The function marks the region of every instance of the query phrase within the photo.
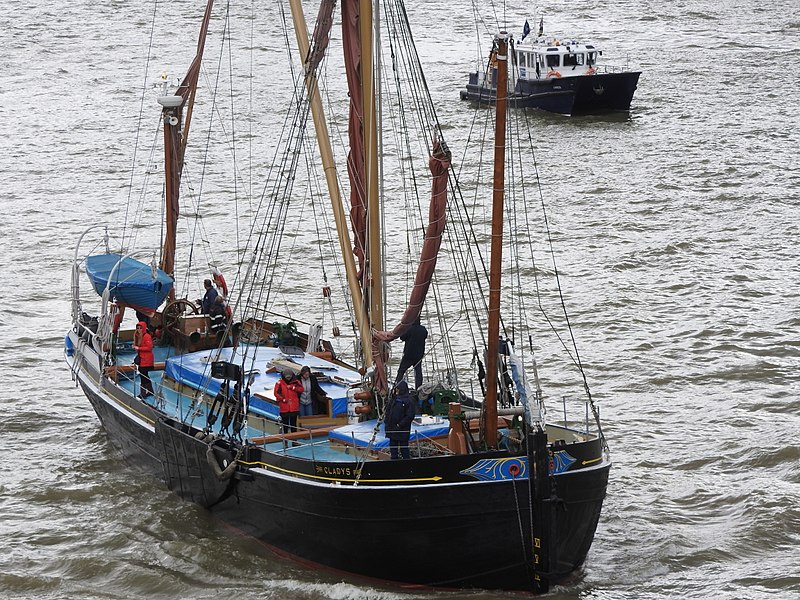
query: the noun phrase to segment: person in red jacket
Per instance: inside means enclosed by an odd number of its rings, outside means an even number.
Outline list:
[[[137,324],[134,336],[134,348],[137,352],[136,362],[140,376],[140,392],[139,396],[142,400],[153,395],[153,391],[152,382],[149,375],[154,365],[153,342],[152,337],[148,331],[145,321],[141,321]]]
[[[282,424],[282,433],[287,433],[296,430],[300,404],[299,398],[304,389],[302,383],[294,377],[293,373],[289,370],[283,370],[281,377],[276,383],[274,389],[274,395],[279,404],[279,408]]]

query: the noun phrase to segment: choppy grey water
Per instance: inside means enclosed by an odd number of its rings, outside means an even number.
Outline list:
[[[561,266],[573,301],[579,342],[615,461],[603,516],[586,565],[571,583],[549,594],[557,599],[800,598],[800,259],[798,127],[800,16],[796,2],[646,2],[631,0],[576,4],[559,0],[545,7],[547,21],[601,43],[609,56],[628,56],[643,72],[630,116],[623,118],[537,116],[541,153],[561,156],[561,165],[546,159],[545,196],[562,239]],[[63,336],[69,321],[69,269],[76,238],[97,211],[112,215],[126,189],[141,67],[153,5],[139,0],[107,2],[10,1],[0,15],[0,198],[4,220],[0,411],[0,596],[15,598],[500,598],[504,594],[402,592],[358,584],[284,562],[118,461],[88,402],[72,384],[62,358]],[[474,62],[476,41],[472,2],[454,0],[444,9],[437,3],[410,1],[408,7],[440,117],[455,151],[465,137],[470,111],[457,94]],[[159,36],[195,35],[197,2],[171,2],[171,15],[191,6],[188,17],[159,20]],[[508,18],[518,30],[529,13],[508,6]]]

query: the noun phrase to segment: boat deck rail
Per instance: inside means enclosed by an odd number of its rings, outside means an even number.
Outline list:
[[[632,70],[629,64],[620,65],[616,64],[609,64],[605,63],[594,67],[598,73],[621,73],[628,72]]]
[[[359,437],[356,431],[339,425],[320,427],[295,427],[294,431],[285,434],[280,431],[280,423],[250,414],[241,433],[242,438],[266,451],[321,462],[354,462],[368,460],[385,460],[389,458],[388,442],[378,428],[375,436]],[[156,364],[150,375],[157,394],[145,400],[155,408],[189,425],[201,428],[207,427],[210,405],[198,391],[183,386],[179,389],[163,380],[163,361],[169,353],[167,349],[156,347]],[[562,395],[558,404],[551,403],[545,420],[549,438],[562,440],[568,443],[585,441],[600,435],[595,419],[595,413],[599,419],[599,407],[582,394]],[[119,386],[136,395],[140,388],[133,363],[134,351],[126,345],[120,344],[117,350],[117,365],[106,369],[109,382]],[[415,425],[408,448],[412,458],[452,454],[440,432],[433,433]],[[514,418],[522,418],[524,413],[521,405],[498,410],[498,427],[508,426]],[[472,421],[478,422],[481,412],[467,408],[464,412],[472,429]],[[217,435],[227,435],[221,426],[221,419],[217,419],[211,429]],[[329,435],[334,429],[338,430],[336,437]]]
[[[588,437],[595,437],[600,434],[596,421],[599,420],[600,410],[598,403],[591,400],[586,395],[562,395],[559,410],[552,410],[548,413],[550,417],[547,421],[549,426],[560,427],[575,432],[579,432]]]

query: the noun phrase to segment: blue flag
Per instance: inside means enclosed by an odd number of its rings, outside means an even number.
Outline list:
[[[528,20],[526,20],[523,29],[522,36],[520,42],[524,41],[525,37],[527,37],[531,31],[530,26]]]

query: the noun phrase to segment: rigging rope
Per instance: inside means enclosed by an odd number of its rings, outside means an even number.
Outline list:
[[[156,18],[158,6],[157,0],[154,3],[147,54],[145,65],[145,69],[140,100],[140,105],[136,131],[130,176],[130,180],[125,215],[123,221],[123,232],[127,230],[131,197],[136,167],[136,160],[139,143],[139,138],[142,127],[142,122],[144,110],[144,105],[149,75],[149,69],[152,53],[152,49],[156,24]],[[122,247],[125,248],[125,235],[123,234]],[[151,148],[156,147],[153,144]]]

